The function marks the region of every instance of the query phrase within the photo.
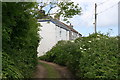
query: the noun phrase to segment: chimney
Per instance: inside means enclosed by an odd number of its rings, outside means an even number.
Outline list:
[[[70,27],[74,28],[73,27],[73,26],[70,22]]]

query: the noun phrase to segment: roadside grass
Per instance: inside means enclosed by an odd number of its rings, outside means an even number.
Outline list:
[[[61,78],[59,72],[54,69],[55,68],[47,64],[39,62],[38,64],[40,64],[45,67],[46,71],[47,69],[47,74],[46,78]]]

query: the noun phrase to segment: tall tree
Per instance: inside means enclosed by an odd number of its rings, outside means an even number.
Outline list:
[[[47,3],[43,2],[40,2],[39,5],[40,8],[39,8],[42,14],[43,14],[47,16],[55,15],[53,16],[57,18],[63,17],[64,19],[62,20],[67,21],[68,21],[68,19],[73,17],[75,15],[81,15],[82,8],[78,6],[80,5],[79,4],[75,4],[75,3],[70,1],[68,2],[59,1],[56,1],[52,2],[47,2],[49,3],[45,2]],[[46,15],[45,12],[43,9],[44,9],[44,8],[45,7],[50,8],[46,11]],[[54,9],[57,9],[56,12],[51,11]]]

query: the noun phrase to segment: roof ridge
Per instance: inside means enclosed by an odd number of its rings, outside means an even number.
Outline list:
[[[61,23],[65,25],[71,30],[75,32],[81,34],[73,28],[66,24],[60,21]]]
[[[53,22],[54,22],[54,20],[59,22],[60,23],[64,25],[69,29],[72,31],[81,35],[80,33],[73,28],[68,25],[64,23],[59,20],[55,19],[50,16],[50,18],[48,15],[47,19],[38,19],[38,21],[42,21],[49,20]],[[55,22],[54,24],[56,24]]]

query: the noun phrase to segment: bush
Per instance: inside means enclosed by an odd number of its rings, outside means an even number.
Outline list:
[[[14,78],[20,78],[18,77],[24,78],[21,71],[19,70],[13,60],[5,53],[2,54],[3,59],[2,57],[3,61],[3,63],[2,68],[3,66],[2,77],[4,78],[8,78],[8,77],[13,79]]]
[[[3,8],[2,15],[2,44],[3,42],[2,47],[3,55],[2,59],[3,63],[2,61],[3,66],[2,71],[3,71],[2,76],[4,78],[30,78],[34,70],[37,63],[37,50],[39,38],[38,37],[38,26],[37,19],[35,17],[34,10],[37,5],[37,3],[31,2],[13,2],[9,3],[6,2],[2,3],[2,10]],[[32,15],[31,13],[32,11]]]
[[[74,41],[61,41],[49,51],[45,54],[47,55],[42,56],[42,59],[49,61],[56,62],[54,63],[65,65],[74,73],[76,77],[81,78],[88,78],[111,79],[117,79],[119,78],[118,73],[118,68],[119,68],[117,60],[118,60],[118,38],[116,37],[108,37],[107,35],[99,34],[93,34],[87,37],[82,37],[77,39],[73,42]]]
[[[118,43],[117,38],[108,37],[108,36],[100,34],[94,34],[87,37],[88,39],[89,40],[85,39],[87,41],[78,40],[77,43],[82,45],[79,46],[81,50],[79,51],[83,52],[80,54],[82,55],[79,61],[80,61],[79,68],[80,72],[76,74],[78,75],[76,76],[82,77],[80,76],[87,78],[87,77],[90,78],[107,78],[114,79],[118,78],[118,66],[117,62],[118,56]]]
[[[75,51],[77,47],[77,45],[69,41],[68,42],[66,41],[59,41],[58,44],[55,45],[51,50],[46,53],[47,54],[41,57],[40,58],[40,59],[53,62],[63,65],[67,65],[67,63],[66,63],[70,57],[70,56],[74,51],[75,53]]]

